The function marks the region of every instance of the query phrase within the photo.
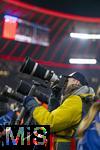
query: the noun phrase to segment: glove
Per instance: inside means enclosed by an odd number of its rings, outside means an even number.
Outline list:
[[[55,84],[57,85],[53,85],[52,88],[52,95],[55,95],[57,98],[59,94],[60,96],[61,88],[59,85],[60,84]]]
[[[9,125],[11,122],[12,118],[14,114],[14,112],[13,111],[9,111],[6,115],[0,117],[0,125]]]
[[[52,91],[49,99],[48,108],[50,112],[57,108],[60,104],[61,95],[61,91],[62,89],[60,85],[61,84],[56,83],[58,84],[54,84],[52,87]]]
[[[24,100],[23,104],[26,109],[26,111],[31,112],[32,113],[36,107],[40,105],[35,99],[34,97],[28,96],[24,98]]]

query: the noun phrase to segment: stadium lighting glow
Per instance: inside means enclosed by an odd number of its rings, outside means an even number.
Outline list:
[[[74,38],[85,39],[100,39],[100,34],[91,34],[77,33],[70,33],[70,37]]]
[[[97,62],[97,60],[95,59],[82,59],[70,58],[69,61],[70,64],[96,64]]]

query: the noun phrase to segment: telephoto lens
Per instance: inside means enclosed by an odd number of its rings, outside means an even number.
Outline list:
[[[19,84],[16,89],[17,92],[23,94],[24,95],[28,95],[29,92],[31,88],[31,86],[28,82],[21,80]]]
[[[15,99],[17,101],[22,103],[24,98],[25,97],[21,94],[17,92],[7,85],[6,84],[2,92],[1,93],[2,95],[8,97],[6,98],[10,98],[14,100]]]
[[[44,93],[38,90],[40,89],[36,88],[40,85],[39,83],[35,82],[34,83],[32,86],[25,81],[21,80],[19,85],[16,90],[17,92],[23,94],[24,95],[35,96],[36,97],[42,102],[48,103],[49,96]]]
[[[33,76],[35,76],[41,79],[46,80],[51,82],[55,82],[57,79],[59,82],[59,77],[53,72],[55,71],[51,71],[43,67],[36,62],[32,61],[30,57],[27,57],[25,62],[23,64],[20,69],[20,72],[32,75]]]

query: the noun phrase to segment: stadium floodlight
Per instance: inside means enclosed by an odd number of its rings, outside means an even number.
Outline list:
[[[70,58],[69,61],[70,64],[96,64],[97,62],[97,60],[95,59],[87,59],[75,58]]]
[[[70,37],[74,38],[85,39],[100,39],[100,34],[92,34],[78,33],[70,33]]]

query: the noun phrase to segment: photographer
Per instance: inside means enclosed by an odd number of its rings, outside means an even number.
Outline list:
[[[55,137],[54,144],[55,149],[58,150],[70,150],[71,148],[71,140],[75,133],[76,128],[81,120],[83,112],[82,107],[82,100],[80,96],[80,95],[84,97],[88,95],[93,95],[94,93],[92,89],[93,88],[88,87],[88,84],[86,78],[82,74],[78,72],[75,72],[66,77],[66,81],[65,81],[62,99],[60,103],[60,106],[50,112],[42,106],[38,102],[35,98],[28,96],[24,99],[24,105],[26,109],[26,110],[31,112],[31,114],[36,122],[41,125],[50,125],[51,131],[51,133],[53,133]]]

